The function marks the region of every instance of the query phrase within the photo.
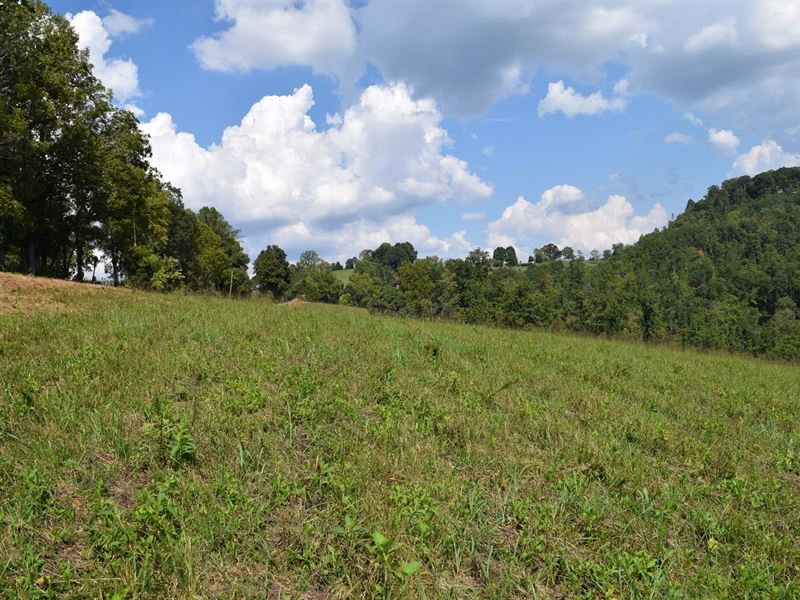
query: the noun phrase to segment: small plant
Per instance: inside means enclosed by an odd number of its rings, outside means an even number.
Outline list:
[[[372,535],[372,543],[369,548],[370,553],[377,558],[381,568],[383,576],[383,581],[382,585],[376,586],[376,591],[386,593],[392,577],[394,577],[401,585],[405,585],[410,577],[421,567],[420,561],[404,562],[399,562],[394,559],[394,556],[402,546],[376,531]]]
[[[26,490],[25,495],[26,500],[25,505],[25,513],[29,516],[40,513],[49,508],[53,505],[53,498],[51,490],[51,484],[41,472],[35,468],[27,468],[22,470],[21,475]]]
[[[193,462],[196,458],[197,447],[196,443],[189,433],[185,423],[181,423],[173,428],[173,438],[169,454],[171,463],[175,466],[180,466],[186,463]]]
[[[429,490],[421,486],[412,484],[405,486],[394,486],[391,495],[391,500],[398,509],[398,514],[404,525],[412,527],[419,538],[424,540],[431,535],[435,522],[440,515]]]

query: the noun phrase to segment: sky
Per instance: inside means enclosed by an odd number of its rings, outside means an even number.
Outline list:
[[[136,113],[151,140],[154,166],[180,189],[187,207],[216,206],[240,231],[251,259],[270,243],[282,246],[292,260],[309,248],[331,261],[344,259],[383,242],[411,241],[422,256],[463,257],[470,249],[513,245],[524,262],[533,249],[550,242],[585,252],[634,242],[683,211],[688,199],[700,200],[708,187],[731,177],[800,163],[800,2],[628,2],[424,1],[388,2],[211,0],[155,1],[60,0],[49,3],[54,12],[67,16],[89,54],[96,76],[114,92],[115,103]]]

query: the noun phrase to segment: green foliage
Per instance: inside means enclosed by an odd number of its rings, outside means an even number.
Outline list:
[[[413,262],[417,259],[417,252],[410,242],[406,242],[391,244],[385,242],[372,252],[372,260],[396,272],[402,264]]]
[[[0,268],[83,281],[90,270],[94,279],[99,255],[106,260],[106,269],[115,286],[127,281],[136,286],[170,291],[184,284],[193,289],[231,290],[231,273],[225,271],[233,268],[237,294],[248,291],[247,258],[238,240],[238,233],[214,208],[204,208],[196,215],[182,206],[180,191],[167,184],[149,163],[151,152],[149,141],[131,112],[114,107],[110,94],[92,74],[87,51],[78,51],[78,37],[64,17],[53,15],[42,1],[4,2],[0,11],[0,162]]]
[[[291,281],[291,274],[285,252],[279,247],[275,245],[270,245],[261,252],[254,262],[254,282],[257,289],[262,293],[270,293],[276,298],[281,298],[287,290]]]
[[[220,240],[222,249],[225,254],[228,258],[229,266],[233,268],[245,268],[249,262],[249,258],[244,252],[239,240],[241,232],[230,225],[221,213],[216,209],[212,207],[203,207],[198,211],[197,216],[199,221],[207,226]]]
[[[329,264],[317,259],[306,261],[301,258],[294,274],[294,280],[289,291],[290,296],[316,302],[338,303],[344,289],[343,284],[335,275]]]
[[[194,461],[196,457],[197,446],[196,443],[189,433],[187,427],[184,423],[180,423],[173,428],[172,436],[173,438],[169,453],[170,460],[173,465],[179,466],[185,463]]]

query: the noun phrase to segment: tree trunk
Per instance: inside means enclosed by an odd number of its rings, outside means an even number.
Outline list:
[[[111,255],[112,270],[113,276],[113,283],[114,287],[119,287],[119,278],[118,261],[116,253],[112,252]]]
[[[23,266],[23,270],[35,276],[36,270],[36,256],[34,239],[32,237],[27,240],[22,250]]]
[[[75,249],[76,261],[77,268],[76,269],[76,274],[74,278],[77,281],[84,281],[84,250],[82,242],[80,240],[76,240],[76,245]]]

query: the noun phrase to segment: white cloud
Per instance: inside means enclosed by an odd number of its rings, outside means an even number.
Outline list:
[[[200,146],[191,134],[178,131],[170,115],[161,112],[141,127],[151,136],[154,164],[170,181],[182,189],[187,205],[194,208],[213,203],[236,223],[250,240],[274,236],[292,250],[305,241],[329,245],[316,248],[320,251],[343,250],[350,253],[361,250],[371,228],[380,233],[415,235],[440,253],[459,246],[461,238],[436,239],[410,216],[415,207],[450,200],[473,201],[490,197],[493,188],[471,172],[465,162],[445,152],[451,141],[440,124],[442,116],[431,99],[413,99],[408,88],[401,84],[367,87],[357,101],[341,115],[341,122],[320,132],[308,114],[314,100],[311,88],[307,84],[288,96],[266,96],[256,103],[238,125],[226,128],[219,143],[206,148]]]
[[[482,154],[487,157],[492,158],[494,158],[495,154],[495,151],[493,145],[485,145],[481,150]]]
[[[138,119],[144,115],[144,111],[138,106],[132,103],[128,103],[123,106],[124,110],[126,110],[134,114]]]
[[[583,191],[576,187],[568,184],[557,185],[550,188],[543,193],[540,199],[540,207],[543,209],[548,209],[555,206],[564,206],[574,204],[584,199],[584,195]]]
[[[686,112],[683,116],[684,119],[689,122],[693,125],[699,127],[703,127],[703,121],[691,112]]]
[[[359,26],[357,55],[359,59],[374,65],[389,79],[407,81],[417,93],[436,98],[451,115],[470,116],[484,112],[498,98],[526,91],[525,78],[543,69],[552,73],[563,73],[581,82],[598,75],[603,65],[624,52],[639,52],[647,41],[649,21],[636,6],[587,6],[583,4],[522,2],[514,0],[465,0],[458,3],[436,1],[424,2],[369,2],[353,11]],[[435,27],[423,26],[435,22]]]
[[[485,220],[486,216],[484,212],[465,212],[461,214],[461,220],[469,222]]]
[[[79,47],[89,49],[89,59],[93,66],[93,73],[104,85],[113,91],[115,99],[123,101],[139,95],[138,69],[135,63],[129,59],[107,59],[106,54],[110,50],[112,42],[104,23],[96,13],[86,10],[73,15],[68,13],[66,17],[79,36]]]
[[[105,29],[111,37],[117,37],[125,35],[138,33],[142,28],[151,26],[155,21],[151,18],[136,18],[111,7],[109,14],[102,19],[102,23]]]
[[[756,30],[760,40],[764,45],[772,49],[779,50],[800,46],[800,36],[797,25],[800,21],[800,3],[787,1],[783,2],[761,2],[754,19],[757,25]]]
[[[197,39],[193,47],[204,67],[225,71],[243,71],[287,65],[309,65],[318,72],[336,75],[349,102],[367,63],[377,68],[386,81],[404,81],[421,97],[433,97],[451,116],[468,117],[483,113],[500,97],[527,92],[530,78],[541,72],[552,73],[565,80],[607,89],[613,82],[606,80],[609,64],[623,68],[630,95],[649,93],[665,98],[688,110],[700,111],[741,131],[779,131],[796,124],[796,107],[800,102],[800,3],[781,1],[741,2],[726,5],[723,19],[715,3],[619,2],[607,6],[555,2],[543,3],[515,0],[466,0],[456,3],[433,0],[426,2],[353,2],[320,0],[265,2],[245,0],[217,0],[217,18],[227,21],[214,36]],[[590,107],[604,106],[596,96]],[[621,100],[602,99],[618,107]]]
[[[697,54],[703,51],[719,46],[730,45],[735,44],[738,40],[738,33],[735,20],[730,20],[723,23],[715,23],[707,26],[691,36],[684,42],[684,51],[688,54]]]
[[[638,46],[645,49],[648,45],[648,34],[641,32],[630,35],[629,40]]]
[[[263,3],[240,0],[216,0],[216,19],[234,22],[230,28],[212,37],[199,38],[191,46],[203,67],[210,70],[247,72],[256,69],[269,69],[283,65],[309,65],[319,72],[340,74],[355,51],[356,31],[349,10],[343,0],[309,0],[300,4],[290,1]]]
[[[630,84],[629,80],[625,78],[621,78],[614,84],[613,91],[614,95],[620,96],[624,96],[628,95],[629,91]]]
[[[541,99],[538,105],[538,113],[540,117],[552,113],[561,112],[569,118],[579,115],[593,115],[609,111],[621,111],[627,106],[624,98],[618,97],[607,99],[598,91],[586,96],[578,92],[574,88],[565,86],[563,80],[548,83],[547,95]]]
[[[764,171],[785,167],[800,166],[800,154],[791,153],[784,151],[780,145],[773,140],[767,139],[760,144],[752,147],[749,151],[738,156],[733,163],[733,169],[735,174],[744,174],[752,176]]]
[[[675,132],[665,135],[664,142],[669,143],[690,144],[693,140],[692,136]]]
[[[435,255],[443,258],[462,257],[476,246],[465,238],[466,231],[458,231],[446,238],[441,238],[434,235],[428,226],[417,222],[411,214],[394,215],[378,221],[367,219],[359,219],[334,229],[323,229],[312,227],[302,221],[276,228],[265,235],[255,234],[249,241],[249,251],[254,254],[262,249],[268,244],[277,244],[288,250],[291,257],[306,249],[315,249],[332,260],[343,260],[367,248],[374,248],[386,241],[393,242],[410,241],[421,255]]]
[[[568,245],[578,249],[586,250],[611,248],[612,244],[620,242],[628,244],[636,242],[640,236],[667,223],[667,211],[659,204],[654,204],[648,214],[643,216],[635,216],[633,206],[622,195],[611,195],[603,206],[583,212],[569,212],[568,208],[574,208],[585,199],[581,189],[568,185],[560,185],[545,191],[538,202],[532,203],[521,196],[504,210],[500,218],[490,223],[488,245],[492,246],[509,244],[528,250],[541,243],[554,240],[560,246]]]
[[[708,141],[716,150],[728,154],[734,154],[740,144],[739,138],[731,131],[726,129],[720,130],[713,128],[709,128],[708,133]]]

